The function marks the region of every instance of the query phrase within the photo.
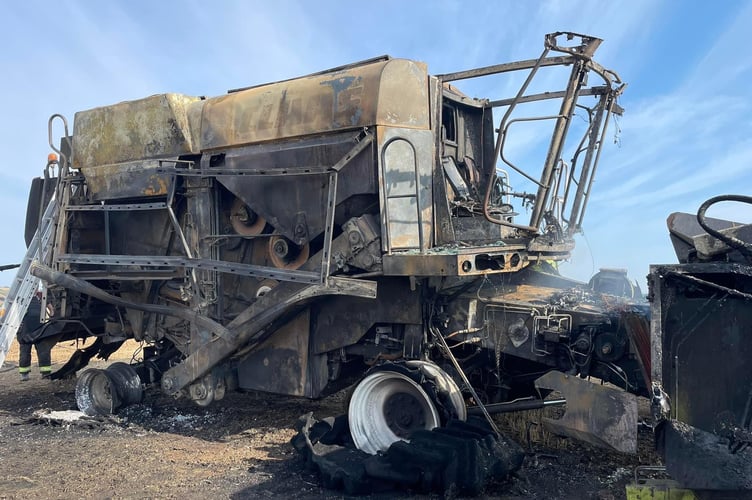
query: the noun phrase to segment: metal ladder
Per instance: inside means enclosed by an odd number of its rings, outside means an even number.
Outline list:
[[[59,211],[59,203],[54,195],[49,202],[27,251],[9,291],[4,304],[5,313],[0,328],[0,367],[4,363],[6,355],[26,313],[33,296],[38,289],[39,279],[30,274],[31,263],[36,259],[46,262],[50,254],[53,232]]]

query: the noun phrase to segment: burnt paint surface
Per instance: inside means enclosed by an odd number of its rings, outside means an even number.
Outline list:
[[[667,472],[684,487],[696,490],[728,490],[728,496],[715,496],[711,498],[750,498],[750,490],[752,490],[752,448],[748,448],[738,453],[731,453],[727,444],[721,441],[717,435],[694,428],[684,423],[671,420],[662,423],[656,432],[659,437],[658,447],[665,455]]]
[[[244,389],[310,397],[317,397],[327,380],[325,357],[309,355],[309,313],[307,309],[278,329],[272,337],[238,363],[238,375],[239,387]]]
[[[336,73],[302,78],[254,88],[208,100],[205,105],[201,125],[201,150],[212,149],[376,125],[402,126],[429,129],[428,106],[427,73],[424,65],[406,60],[394,59],[360,66]]]
[[[116,164],[152,158],[161,158],[191,153],[197,149],[189,122],[189,107],[193,104],[202,104],[199,98],[175,94],[161,94],[134,101],[123,102],[76,113],[74,125],[72,163],[74,168],[82,168]]]
[[[296,225],[299,219],[299,213],[304,212],[308,235],[312,238],[324,231],[329,178],[327,174],[281,176],[277,175],[244,176],[243,170],[249,168],[268,168],[270,172],[279,172],[291,167],[327,167],[336,164],[355,144],[351,132],[323,139],[310,139],[272,145],[257,145],[228,151],[220,168],[232,171],[237,171],[239,175],[220,176],[219,182],[275,227],[277,231],[293,240],[297,240]],[[337,181],[336,203],[340,206],[350,198],[359,195],[372,195],[375,199],[377,188],[372,157],[373,153],[370,148],[366,148],[340,171]]]
[[[120,199],[150,197],[165,197],[173,184],[174,180],[169,175],[157,173],[158,162],[154,161],[134,162],[128,164],[110,165],[95,167],[81,168],[87,179],[89,201],[104,201],[114,199]]]
[[[660,315],[663,328],[662,337],[663,356],[662,361],[662,385],[671,398],[673,417],[706,431],[714,432],[722,421],[740,423],[752,386],[752,319],[752,310],[749,300],[727,294],[710,286],[699,285],[682,279],[684,274],[749,294],[752,289],[752,271],[749,267],[723,264],[687,264],[653,269],[651,275],[653,287],[660,287],[660,303],[653,303],[653,317]]]
[[[566,375],[556,371],[551,371],[536,381],[536,387],[559,391],[567,401],[566,411],[560,419],[544,418],[543,421],[545,426],[560,435],[570,436],[595,445],[609,447],[625,453],[637,453],[637,398],[632,394],[606,386],[600,386],[575,376]]]
[[[411,291],[408,280],[403,278],[386,278],[379,281],[376,300],[347,297],[335,297],[324,300],[316,311],[313,331],[312,352],[321,353],[357,343],[370,327],[377,323],[416,324],[422,323],[422,296],[419,290]]]

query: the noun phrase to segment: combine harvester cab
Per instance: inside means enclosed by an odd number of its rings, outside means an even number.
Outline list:
[[[486,406],[536,394],[535,380],[549,371],[543,390],[575,391],[566,404],[573,413],[581,394],[586,405],[606,396],[577,384],[579,377],[595,376],[636,393],[647,393],[643,369],[628,331],[618,319],[627,302],[599,300],[600,294],[555,272],[557,263],[569,257],[582,222],[609,120],[622,111],[615,101],[625,87],[616,74],[592,60],[600,39],[571,33],[548,34],[540,58],[434,76],[420,62],[382,57],[295,79],[237,90],[212,98],[165,94],[76,113],[54,200],[58,207],[52,251],[29,269],[46,284],[46,301],[55,307],[54,321],[65,323],[60,339],[96,337],[96,342],[62,370],[75,371],[94,355],[106,355],[127,338],[145,342],[141,362],[79,377],[78,400],[85,412],[108,412],[140,398],[139,385],[159,383],[164,391],[207,405],[234,388],[316,398],[358,380],[348,415],[357,446],[372,453],[416,431],[466,417],[468,401],[488,416]],[[498,79],[511,75],[517,93],[493,99],[472,98],[455,88],[457,81],[487,93],[503,87]],[[537,75],[563,76],[561,89],[539,88]],[[629,451],[634,447],[618,435],[592,441]],[[588,437],[582,422],[568,422],[577,436]]]

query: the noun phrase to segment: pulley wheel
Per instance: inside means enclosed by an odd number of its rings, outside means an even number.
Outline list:
[[[217,379],[210,373],[191,384],[188,388],[189,395],[193,402],[200,406],[205,407],[212,403],[216,399],[221,399],[224,395],[224,382],[222,384],[220,397],[217,397]]]
[[[230,216],[230,222],[233,229],[237,234],[245,236],[254,236],[262,233],[266,225],[266,220],[255,212],[239,198],[235,198],[231,207]]]
[[[301,246],[296,244],[290,240],[283,236],[276,235],[269,238],[267,252],[270,260],[275,267],[282,269],[287,269],[292,270],[297,269],[301,266],[308,260],[310,251],[308,243]]]

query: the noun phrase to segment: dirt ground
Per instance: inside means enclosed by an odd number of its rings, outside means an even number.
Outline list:
[[[144,402],[124,409],[109,422],[55,425],[34,420],[34,413],[45,410],[75,410],[75,380],[53,381],[41,379],[34,364],[31,381],[20,382],[15,363],[19,352],[14,342],[0,373],[0,498],[344,498],[340,492],[323,489],[315,472],[306,470],[304,462],[289,443],[294,434],[294,424],[300,416],[312,410],[317,418],[343,413],[343,394],[336,394],[320,401],[253,393],[232,393],[205,409],[188,401],[168,398],[155,391],[148,392]],[[625,499],[625,485],[631,481],[636,465],[656,465],[659,459],[652,450],[652,433],[641,425],[638,455],[612,453],[533,431],[530,449],[524,438],[528,420],[541,418],[538,411],[499,420],[498,424],[530,451],[521,470],[512,478],[487,485],[484,498]],[[53,363],[58,367],[66,361],[76,346],[62,343],[53,350]],[[137,345],[128,343],[108,361],[129,361]],[[410,497],[409,491],[377,498]],[[92,365],[103,368],[107,363],[99,362]]]

